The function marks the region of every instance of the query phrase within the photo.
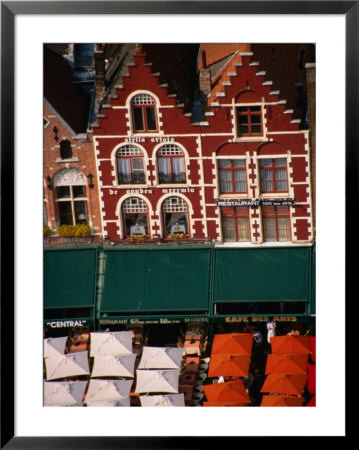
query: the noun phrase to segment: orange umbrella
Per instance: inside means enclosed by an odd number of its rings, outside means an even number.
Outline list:
[[[209,402],[233,402],[245,404],[251,402],[250,398],[246,390],[242,380],[220,383],[208,385],[202,385],[205,394]]]
[[[250,355],[251,353],[253,341],[253,334],[249,333],[231,333],[229,334],[218,334],[214,336],[212,348],[212,354],[245,354]]]
[[[308,355],[304,354],[283,355],[281,354],[269,354],[267,358],[265,373],[267,374],[274,373],[288,373],[286,374],[295,373],[300,373],[304,374],[307,373],[308,361]]]
[[[286,395],[301,395],[307,381],[307,375],[303,374],[269,374],[266,379],[262,387],[261,392],[268,393],[274,393]]]
[[[306,335],[285,335],[281,336],[276,336],[271,338],[271,344],[272,354],[311,354],[310,337]]]
[[[208,377],[227,376],[239,376],[246,377],[248,374],[250,362],[250,355],[236,355],[218,354],[214,354],[210,361],[208,373]]]
[[[303,406],[303,397],[295,397],[276,395],[263,395],[262,399],[261,406],[265,407],[266,406],[280,406]]]
[[[202,406],[205,407],[228,407],[243,406],[246,404],[242,402],[236,402],[224,401],[222,402],[203,402]]]

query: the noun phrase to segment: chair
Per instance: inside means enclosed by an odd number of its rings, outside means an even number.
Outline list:
[[[197,378],[197,383],[198,381],[203,383],[206,379],[207,378],[207,374],[206,373],[203,373],[199,374]]]
[[[201,401],[204,397],[204,393],[200,392],[202,393],[197,393],[193,394],[192,399],[195,401]]]

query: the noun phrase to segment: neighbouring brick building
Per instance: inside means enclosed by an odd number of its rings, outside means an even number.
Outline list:
[[[91,100],[87,94],[79,86],[74,83],[73,69],[62,56],[45,46],[44,51],[44,102],[43,109],[44,121],[43,150],[44,172],[44,222],[51,230],[51,234],[45,237],[45,246],[77,244],[83,242],[92,243],[102,241],[102,229],[98,186],[96,182],[96,167],[91,134],[88,129]],[[82,237],[62,237],[57,235],[58,228],[62,225],[75,225],[78,224],[89,224],[92,233],[86,238]],[[90,86],[94,82],[89,80]]]

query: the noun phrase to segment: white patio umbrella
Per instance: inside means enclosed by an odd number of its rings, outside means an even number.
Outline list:
[[[113,407],[130,406],[130,398],[128,397],[121,399],[118,401],[90,401],[85,404],[89,407],[105,407],[109,406]]]
[[[183,392],[178,394],[158,395],[150,395],[140,396],[141,407],[152,406],[176,406],[180,407],[185,406],[184,396]]]
[[[91,377],[110,377],[114,376],[119,377],[134,377],[134,369],[136,357],[136,354],[130,354],[128,355],[98,355],[94,357],[94,363],[91,375]]]
[[[46,372],[46,379],[51,380],[64,378],[85,375],[90,375],[89,363],[88,362],[88,351],[84,352],[80,352],[56,356],[52,356],[45,358]]]
[[[83,406],[82,400],[88,381],[68,382],[50,382],[44,381],[44,406]]]
[[[92,379],[89,381],[89,385],[85,401],[86,403],[90,402],[105,401],[121,401],[125,398],[129,397],[130,390],[133,382],[133,380],[98,380]]]
[[[141,369],[177,369],[181,367],[181,363],[184,353],[185,348],[169,347],[150,347],[144,346],[141,359],[138,368]]]
[[[44,339],[44,358],[51,356],[54,356],[65,353],[66,344],[68,338],[65,336],[66,337],[48,338]]]
[[[152,392],[165,393],[178,393],[179,369],[172,369],[168,370],[137,370],[136,373],[137,374],[136,393],[148,393]]]
[[[104,332],[90,333],[90,356],[105,355],[113,355],[128,354],[132,354],[132,331],[121,331],[119,332]]]

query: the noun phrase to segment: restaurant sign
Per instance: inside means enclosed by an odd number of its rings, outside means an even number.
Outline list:
[[[153,324],[161,324],[163,325],[199,323],[208,323],[209,321],[208,317],[191,317],[175,316],[173,317],[140,317],[136,318],[132,317],[124,317],[100,318],[99,321],[100,325],[140,325],[144,324],[148,325]]]
[[[217,323],[249,323],[268,322],[268,320],[273,320],[276,322],[298,322],[298,316],[274,316],[269,316],[215,316],[212,318],[212,322]]]
[[[44,326],[48,328],[66,328],[92,326],[94,322],[93,319],[53,319],[51,320],[45,320],[44,322]]]
[[[259,199],[261,200],[240,199],[235,200],[217,200],[216,205],[220,207],[225,207],[248,206],[291,206],[295,204],[294,199],[277,199],[267,200]]]

